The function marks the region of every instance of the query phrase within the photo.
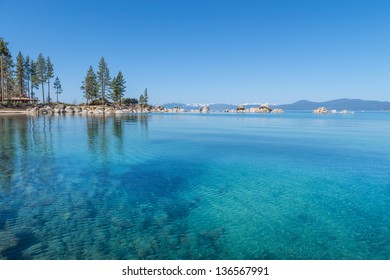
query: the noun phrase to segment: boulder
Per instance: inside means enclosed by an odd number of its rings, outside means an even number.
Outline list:
[[[259,109],[259,113],[269,113],[273,110],[267,106],[260,106]]]
[[[314,110],[313,109],[313,113],[318,114],[327,114],[329,112],[327,108],[323,107],[320,107],[318,108]]]
[[[251,108],[249,108],[249,112],[252,113],[260,113],[260,109],[255,107]]]
[[[238,107],[237,105],[236,111],[240,112],[244,112],[246,109],[244,105],[239,105]]]
[[[68,113],[74,113],[75,111],[74,107],[72,106],[68,106],[65,108],[65,112]]]
[[[204,106],[200,108],[199,111],[204,113],[208,113],[210,110],[211,109],[207,106]]]
[[[38,113],[42,115],[49,114],[48,110],[45,108],[40,108],[38,112]]]
[[[274,111],[273,109],[271,113],[276,113],[277,114],[285,112],[282,110],[284,109],[279,108],[275,108]]]
[[[75,106],[74,109],[75,113],[81,113],[82,112],[82,108],[79,106]]]
[[[60,110],[65,109],[65,105],[63,104],[57,104],[56,103],[55,108],[60,109]]]

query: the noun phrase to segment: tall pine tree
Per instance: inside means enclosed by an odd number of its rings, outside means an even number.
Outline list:
[[[42,54],[39,54],[37,61],[36,68],[38,79],[39,83],[41,84],[42,94],[42,101],[45,105],[45,99],[44,88],[44,84],[46,81],[47,69],[47,65],[45,59]]]
[[[148,103],[149,97],[148,96],[148,92],[147,88],[145,88],[144,93],[144,101],[146,106]]]
[[[139,98],[139,103],[143,106],[148,104],[148,92],[146,87],[143,94],[141,94],[141,96]]]
[[[51,80],[54,76],[54,72],[53,65],[51,62],[50,57],[48,57],[46,61],[47,65],[46,66],[46,78],[48,85],[48,96],[47,100],[49,104],[51,102],[50,91],[50,78]]]
[[[108,66],[103,57],[102,56],[99,62],[97,74],[97,80],[99,88],[99,97],[105,102],[106,97],[109,93],[110,82],[111,80]]]
[[[91,65],[84,80],[82,83],[81,89],[83,92],[88,104],[89,104],[90,99],[92,101],[97,99],[98,97],[99,86],[97,80],[97,78],[92,66]]]
[[[13,84],[13,69],[14,65],[12,60],[12,56],[8,48],[8,42],[5,42],[3,38],[0,37],[0,91],[1,101],[4,101],[5,99],[10,97],[9,94],[11,92]]]
[[[126,86],[125,85],[126,82],[121,71],[119,71],[117,76],[113,78],[113,79],[111,83],[111,89],[112,91],[110,97],[114,102],[119,102],[120,107],[122,103],[122,98],[123,98]]]
[[[39,87],[39,78],[37,72],[37,64],[32,60],[30,60],[30,69],[31,83],[31,87],[30,92],[31,98],[35,98],[35,96],[34,89],[38,89]]]
[[[21,52],[19,52],[16,58],[16,77],[17,93],[20,97],[23,96],[25,87],[24,78],[25,80],[25,61],[23,56]]]
[[[24,65],[25,81],[26,82],[25,87],[27,92],[27,96],[30,97],[31,97],[30,92],[30,84],[31,78],[30,61],[30,57],[27,55],[25,59]]]
[[[59,99],[58,98],[59,94],[61,94],[63,92],[62,87],[60,81],[58,77],[56,77],[56,79],[54,83],[55,92],[57,96],[57,104]]]

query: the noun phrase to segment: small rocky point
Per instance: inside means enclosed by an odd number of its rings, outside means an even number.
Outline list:
[[[323,107],[319,107],[319,108],[313,110],[313,113],[316,114],[325,114],[329,113],[329,110],[327,108]]]

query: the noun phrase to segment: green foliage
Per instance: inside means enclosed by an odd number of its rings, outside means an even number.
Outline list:
[[[84,80],[82,84],[81,88],[84,94],[84,96],[87,100],[88,104],[89,100],[93,101],[97,99],[98,97],[99,86],[98,84],[96,75],[92,67],[91,65]]]
[[[30,57],[27,55],[24,61],[24,65],[23,66],[24,70],[24,74],[26,82],[25,87],[27,91],[29,97],[30,95],[30,86],[31,76],[31,72],[30,65],[31,67],[30,61]]]
[[[119,102],[120,106],[121,105],[121,101],[124,95],[125,90],[126,86],[125,85],[126,81],[124,79],[123,75],[121,71],[119,71],[118,75],[115,77],[113,79],[111,83],[112,94],[111,92],[110,97],[114,102]]]
[[[44,105],[45,103],[44,84],[46,81],[47,69],[47,65],[45,60],[42,54],[40,53],[37,60],[36,69],[38,80],[41,85],[42,91],[42,101]]]
[[[147,88],[145,88],[143,95],[142,93],[139,99],[139,103],[142,105],[147,105],[148,103],[148,98],[149,100]]]
[[[93,101],[88,105],[94,105],[92,106],[101,105],[108,105],[112,104],[107,100],[109,99],[98,99]]]
[[[108,66],[103,57],[102,56],[99,62],[97,74],[97,80],[99,88],[99,96],[103,101],[109,93],[110,82],[111,80]]]
[[[138,100],[135,98],[123,98],[122,100],[122,104],[125,106],[129,106],[138,104]]]
[[[145,98],[143,94],[141,94],[139,98],[139,104],[143,105],[147,104],[145,102]]]
[[[23,56],[21,52],[19,52],[16,59],[16,82],[18,90],[19,96],[23,94],[25,89],[24,81],[25,75],[25,61]]]
[[[58,95],[62,93],[63,92],[62,87],[60,81],[58,77],[56,77],[56,79],[54,83],[54,87],[56,91],[55,92],[57,96],[57,104],[58,102]]]
[[[46,79],[48,80],[54,77],[54,73],[53,64],[52,65],[51,61],[49,56],[46,61],[47,65],[46,66]]]
[[[35,96],[34,89],[38,89],[39,83],[39,78],[37,72],[37,65],[32,59],[30,62],[30,68],[31,84],[31,91],[30,93],[32,98],[36,97]]]
[[[144,93],[144,99],[146,106],[148,103],[149,97],[148,96],[148,92],[147,88],[145,88]]]
[[[3,101],[11,95],[12,93],[14,83],[13,78],[13,69],[14,65],[13,63],[12,56],[8,48],[8,42],[5,42],[3,38],[0,37],[0,92],[1,100]]]
[[[50,91],[50,79],[54,77],[54,73],[53,64],[52,64],[49,56],[46,61],[47,65],[46,66],[47,71],[46,72],[46,80],[48,84],[48,100],[49,104],[51,102]]]

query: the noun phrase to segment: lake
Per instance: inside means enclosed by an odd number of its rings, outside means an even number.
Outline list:
[[[390,112],[357,112],[353,114],[316,115],[306,112],[287,112],[283,114],[151,114],[97,116],[48,116],[0,115],[0,259],[305,259],[390,259]]]

